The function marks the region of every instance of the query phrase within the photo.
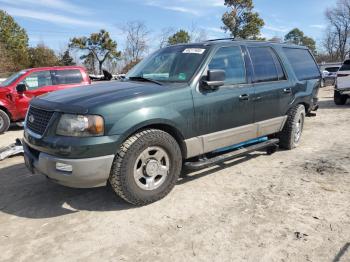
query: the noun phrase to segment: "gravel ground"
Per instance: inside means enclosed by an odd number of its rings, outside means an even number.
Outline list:
[[[86,189],[72,189],[53,184],[40,175],[31,175],[24,166],[22,157],[14,157],[0,162],[0,261],[205,261],[350,261],[350,104],[340,107],[333,105],[331,88],[325,88],[320,93],[321,107],[316,117],[307,119],[302,142],[299,148],[292,151],[279,151],[271,156],[258,152],[236,160],[195,173],[185,173],[169,196],[161,201],[145,207],[136,208],[125,203],[115,195],[110,188]],[[6,145],[22,135],[21,129],[15,128],[0,137],[0,145]]]

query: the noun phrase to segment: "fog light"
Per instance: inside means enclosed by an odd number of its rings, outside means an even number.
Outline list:
[[[56,170],[66,172],[72,172],[73,170],[73,169],[72,165],[70,165],[62,163],[57,162],[56,165]]]

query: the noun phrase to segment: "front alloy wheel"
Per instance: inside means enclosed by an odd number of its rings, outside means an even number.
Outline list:
[[[125,200],[134,205],[145,205],[159,200],[166,196],[172,189],[175,185],[178,179],[182,166],[182,156],[180,148],[176,140],[169,134],[163,131],[155,129],[147,129],[132,136],[124,142],[117,154],[113,164],[109,180],[112,187],[117,194]]]
[[[170,166],[170,160],[168,154],[162,148],[158,147],[149,147],[143,151],[139,156],[136,161],[134,167],[134,176],[136,183],[141,189],[146,190],[154,190],[158,188],[163,184],[167,177],[169,172]]]

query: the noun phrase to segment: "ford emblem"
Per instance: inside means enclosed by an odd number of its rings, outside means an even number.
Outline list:
[[[28,118],[28,119],[30,123],[34,123],[35,119],[33,115],[30,115]]]

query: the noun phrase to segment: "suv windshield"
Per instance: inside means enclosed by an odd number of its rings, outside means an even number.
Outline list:
[[[207,52],[207,48],[205,46],[173,46],[162,49],[156,52],[145,59],[128,73],[125,77],[130,79],[143,78],[164,82],[187,82],[190,80],[201,63]]]
[[[23,70],[21,71],[16,73],[12,75],[4,81],[0,83],[0,86],[4,86],[5,87],[11,85],[13,83],[24,74],[28,71],[24,70]]]

